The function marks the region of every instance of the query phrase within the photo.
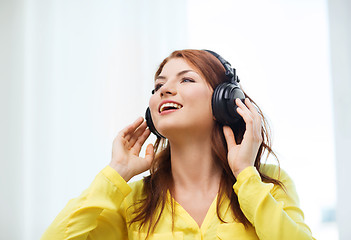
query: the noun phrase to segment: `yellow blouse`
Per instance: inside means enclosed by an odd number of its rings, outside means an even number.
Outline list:
[[[239,174],[233,188],[238,197],[241,209],[252,225],[245,229],[244,225],[235,221],[229,207],[229,199],[225,199],[219,210],[226,223],[221,222],[217,217],[216,208],[217,198],[213,201],[200,228],[193,218],[174,200],[176,215],[174,221],[174,228],[172,232],[172,217],[170,204],[165,207],[154,233],[149,236],[150,240],[164,239],[168,240],[175,239],[194,240],[225,239],[248,240],[258,239],[265,240],[297,240],[314,239],[309,228],[304,222],[303,213],[299,207],[297,194],[293,182],[285,172],[281,170],[275,165],[263,165],[260,170],[267,175],[276,178],[283,182],[287,190],[286,192],[280,187],[270,183],[263,183],[255,167],[248,167]],[[120,240],[124,239],[137,240],[146,238],[146,231],[139,231],[136,223],[128,225],[133,209],[133,202],[142,196],[142,180],[128,184],[124,180],[115,170],[107,166],[97,175],[91,186],[78,197],[70,201],[60,213],[42,236],[41,240],[68,239]]]

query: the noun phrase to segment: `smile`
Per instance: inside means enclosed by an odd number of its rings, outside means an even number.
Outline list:
[[[162,104],[161,104],[159,108],[159,113],[160,113],[171,110],[177,110],[183,107],[182,105],[174,102],[166,102]]]

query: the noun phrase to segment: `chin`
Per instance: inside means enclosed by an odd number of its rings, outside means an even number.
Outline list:
[[[182,131],[182,127],[177,124],[177,122],[172,122],[168,121],[166,124],[166,122],[158,123],[156,129],[164,136],[168,136],[169,134],[173,134],[172,135],[177,132]]]
[[[173,123],[168,122],[168,123],[159,124],[157,129],[161,134],[167,138],[171,137],[172,136],[185,136],[191,134],[201,133],[205,133],[209,131],[212,131],[213,125],[213,123],[209,124],[201,124],[201,121],[194,121],[191,125],[188,121],[187,124],[182,124],[178,121]]]

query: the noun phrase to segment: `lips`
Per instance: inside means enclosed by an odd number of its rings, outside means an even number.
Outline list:
[[[176,102],[172,101],[164,101],[160,104],[159,109],[159,113],[162,113],[168,111],[172,111],[180,109],[183,107],[182,105]]]

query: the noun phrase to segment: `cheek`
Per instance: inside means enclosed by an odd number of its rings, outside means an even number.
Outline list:
[[[211,114],[212,116],[212,108],[211,104],[212,98],[212,93],[213,91],[209,89],[200,89],[202,90],[193,91],[188,94],[187,95],[189,102],[193,103],[194,110],[196,111],[195,109],[206,112],[206,114]]]
[[[149,100],[149,107],[152,114],[154,112],[157,111],[157,101],[155,96],[153,95],[152,95]]]
[[[193,92],[192,97],[195,99],[193,100],[197,99],[201,101],[198,101],[203,103],[201,104],[206,104],[211,103],[212,95],[212,91],[211,91],[207,89],[201,89],[201,91],[198,91],[194,92],[197,94],[193,94],[195,93]]]

